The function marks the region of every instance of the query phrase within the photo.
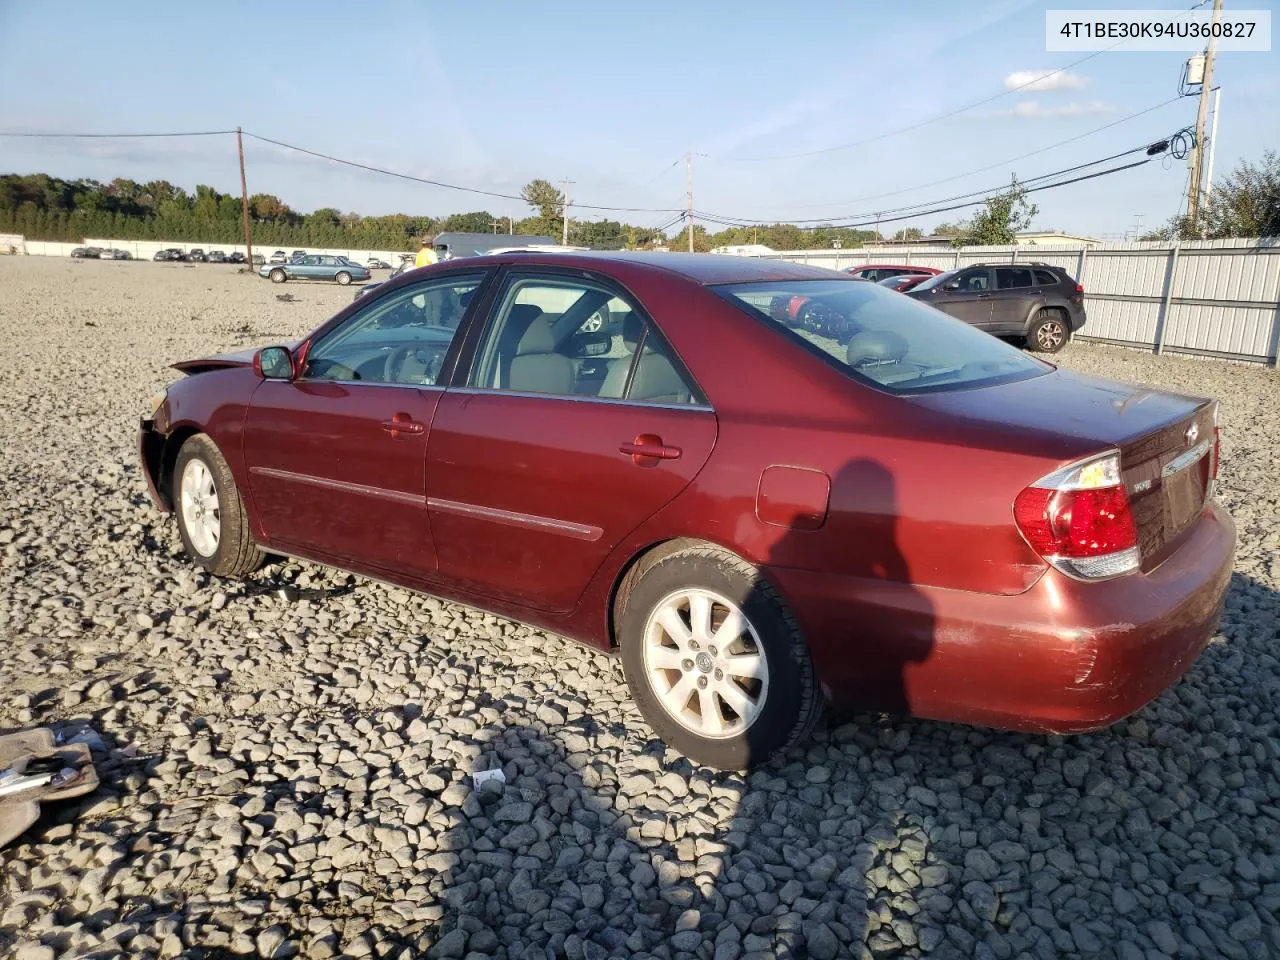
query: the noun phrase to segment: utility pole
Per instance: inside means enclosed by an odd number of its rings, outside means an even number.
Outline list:
[[[1194,234],[1199,235],[1199,221],[1204,163],[1205,130],[1212,82],[1212,77],[1217,41],[1216,36],[1211,32],[1205,55],[1204,71],[1202,79],[1195,134],[1196,140],[1192,156],[1192,164],[1188,190],[1187,214],[1190,227]],[[1221,21],[1222,0],[1214,0],[1213,21],[1215,27]]]
[[[249,206],[241,127],[238,126],[236,131],[242,193],[242,224],[246,249],[246,262],[252,272],[253,264]]]
[[[1208,154],[1205,181],[1205,191],[1206,197],[1210,196],[1213,186],[1213,172],[1219,115],[1221,86],[1213,88],[1212,118],[1208,143]]]
[[[562,246],[568,246],[569,214],[569,186],[576,182],[569,179],[562,179],[560,182],[563,187],[562,222]]]
[[[686,224],[688,235],[688,252],[694,252],[693,190],[692,155],[692,151],[686,154],[687,182],[687,199]]]

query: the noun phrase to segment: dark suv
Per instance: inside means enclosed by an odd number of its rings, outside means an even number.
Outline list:
[[[1061,349],[1086,321],[1082,285],[1060,268],[1036,262],[1011,264],[976,264],[934,276],[904,293],[994,335],[1024,337],[1031,348],[1039,352],[1054,353]]]

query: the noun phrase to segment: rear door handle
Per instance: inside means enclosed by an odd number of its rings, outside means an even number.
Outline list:
[[[990,298],[992,294],[988,293],[979,293],[977,299],[983,299]]]
[[[682,455],[682,448],[664,444],[660,436],[649,434],[640,434],[633,441],[622,443],[618,448],[620,453],[631,456],[633,461],[637,465],[644,465],[647,461],[658,460],[676,460]]]
[[[381,425],[383,430],[389,433],[393,439],[397,438],[400,434],[419,435],[425,432],[424,424],[412,420],[408,414],[398,413],[393,416],[391,420],[383,421]]]

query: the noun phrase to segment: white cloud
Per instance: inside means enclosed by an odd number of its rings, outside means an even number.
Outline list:
[[[1096,100],[1080,103],[1074,102],[1053,106],[1046,106],[1035,100],[1028,100],[1017,103],[1011,110],[1002,111],[1001,115],[1025,118],[1048,118],[1079,117],[1091,115],[1112,113],[1115,109],[1114,105],[1104,101]]]
[[[1025,70],[1014,72],[1005,77],[1004,84],[1007,90],[1041,91],[1082,89],[1088,85],[1088,79],[1080,75],[1064,70],[1056,72],[1045,70]]]

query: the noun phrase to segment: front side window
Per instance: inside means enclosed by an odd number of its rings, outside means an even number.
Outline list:
[[[800,347],[823,358],[861,381],[893,393],[929,392],[991,384],[1039,375],[1053,369],[1002,341],[918,301],[878,285],[838,280],[804,280],[743,283],[712,288],[755,318],[785,331]],[[795,309],[777,310],[779,301]]]
[[[470,380],[473,387],[529,393],[680,404],[696,402],[696,395],[669,346],[628,299],[588,281],[524,276],[513,279],[501,297],[479,350]]]
[[[954,279],[959,285],[959,292],[982,292],[990,289],[990,280],[988,270],[984,269],[968,270],[962,272]]]
[[[320,340],[308,354],[306,379],[425,386],[436,384],[446,356],[473,295],[484,279],[484,273],[442,278],[410,286],[370,304]]]

